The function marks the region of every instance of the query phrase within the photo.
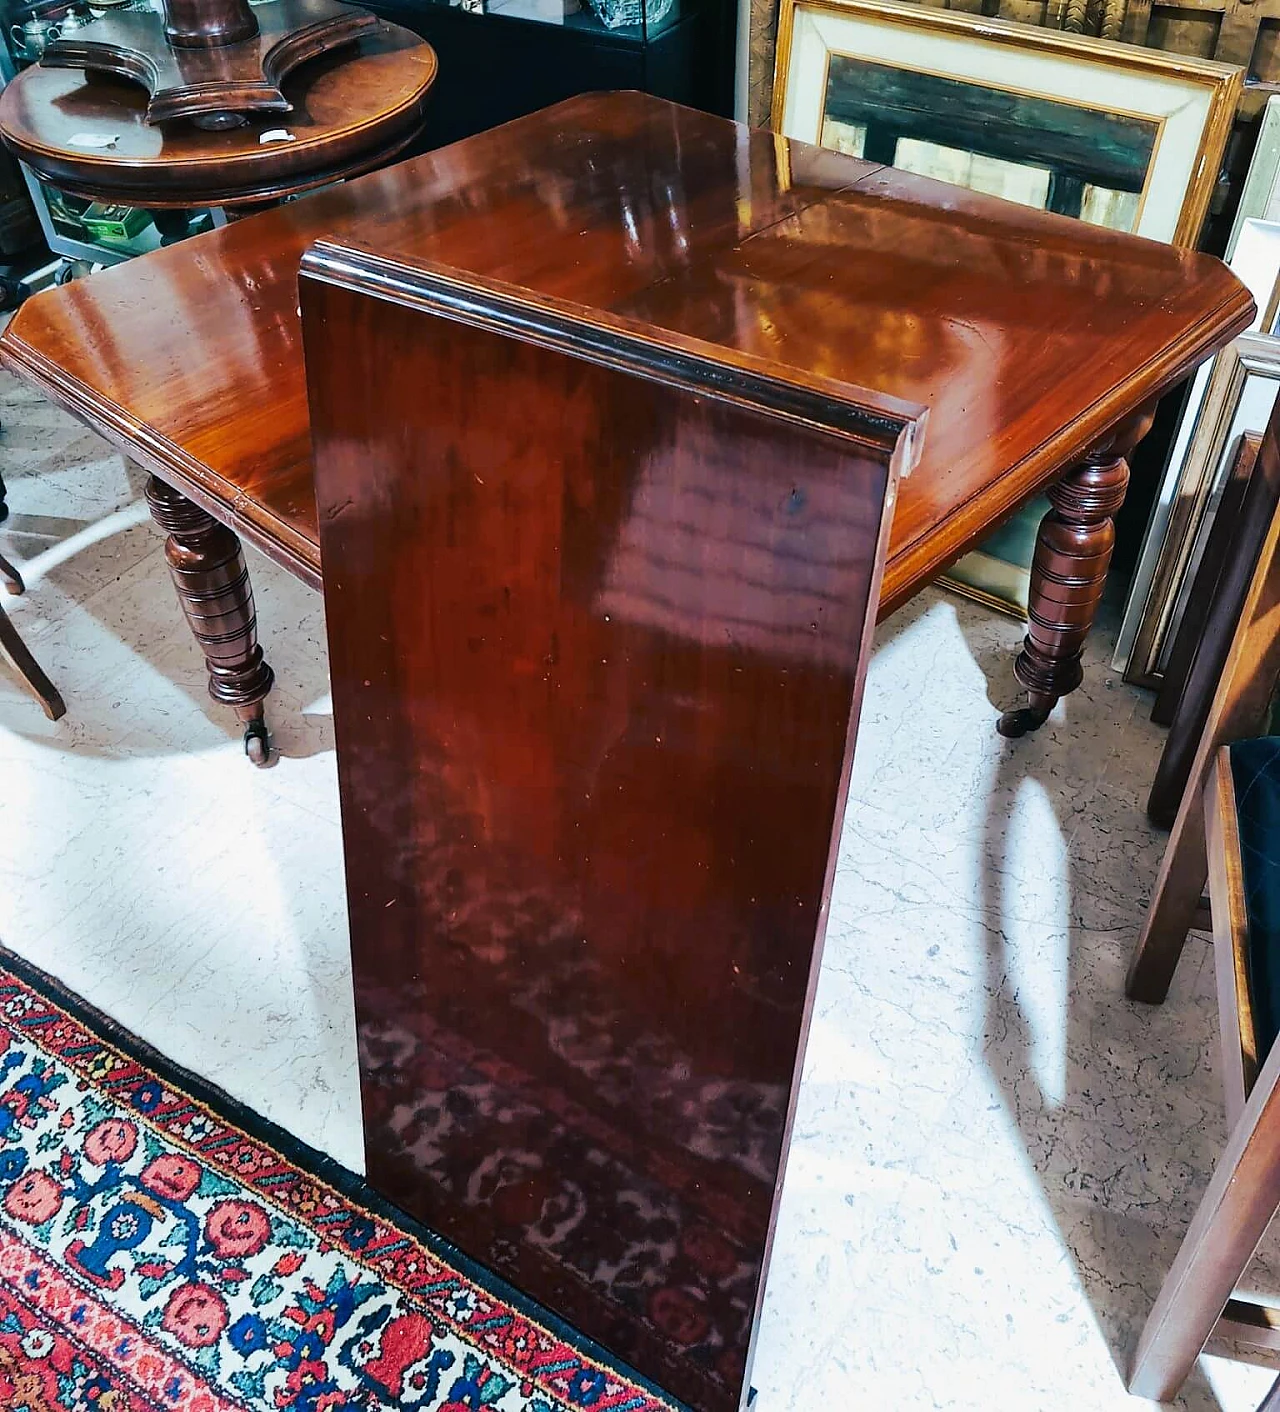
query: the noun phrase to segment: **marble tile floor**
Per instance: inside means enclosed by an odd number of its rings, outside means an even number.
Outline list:
[[[755,1376],[762,1412],[826,1409],[1115,1409],[1132,1407],[1119,1372],[1224,1140],[1208,945],[1193,939],[1166,1007],[1139,1010],[1121,997],[1123,971],[1163,844],[1141,813],[1162,735],[1146,721],[1147,701],[1108,671],[1105,633],[1091,651],[1087,682],[1033,739],[1006,743],[994,733],[997,706],[1008,702],[1017,625],[931,592],[882,626],[871,676]],[[5,605],[67,700],[69,716],[51,726],[0,664],[0,938],[162,1050],[354,1168],[362,1159],[333,749],[320,598],[255,555],[251,560],[264,645],[279,677],[268,711],[282,759],[268,772],[247,765],[230,714],[207,700],[203,669],[171,593],[158,539],[139,508],[141,475],[55,408],[0,374],[0,457],[12,507],[0,544],[28,569],[29,593]],[[1271,1381],[1266,1371],[1205,1357],[1176,1405],[1188,1409],[1254,1409]]]

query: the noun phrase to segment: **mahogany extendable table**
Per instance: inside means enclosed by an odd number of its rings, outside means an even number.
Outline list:
[[[399,237],[435,235],[490,278],[515,284],[541,279],[551,292],[600,266],[599,302],[644,299],[644,315],[757,358],[794,360],[814,375],[871,389],[930,410],[918,466],[899,487],[879,611],[889,614],[1029,499],[1047,491],[1055,507],[1042,527],[1033,570],[1029,634],[1016,666],[1030,703],[1001,722],[1010,735],[1035,726],[1080,679],[1079,656],[1099,599],[1128,474],[1123,456],[1144,432],[1155,397],[1249,324],[1250,297],[1218,260],[1040,213],[634,95],[582,98],[29,299],[0,336],[0,359],[152,472],[152,511],[169,538],[176,588],[209,662],[215,699],[240,707],[260,693],[262,676],[249,580],[232,530],[318,588],[322,573],[295,281],[307,245],[370,213]],[[690,279],[710,247],[734,250],[698,287]]]
[[[731,1412],[743,1404],[825,920],[871,628],[1036,493],[1051,497],[1033,568],[1031,622],[1016,668],[1029,703],[1001,721],[1008,735],[1036,727],[1081,677],[1080,654],[1105,578],[1129,451],[1149,424],[1155,397],[1249,324],[1251,298],[1218,260],[1021,208],[629,93],[586,97],[29,300],[0,339],[3,360],[145,465],[187,613],[209,646],[221,700],[261,662],[242,559],[228,555],[225,524],[327,593],[368,1168],[372,1184],[698,1410]]]

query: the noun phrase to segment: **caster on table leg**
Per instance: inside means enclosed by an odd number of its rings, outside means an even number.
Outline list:
[[[146,494],[153,518],[166,534],[165,556],[184,612],[207,662],[210,694],[215,701],[234,708],[244,728],[244,751],[253,764],[263,768],[271,763],[270,739],[264,720],[263,701],[272,688],[273,674],[257,642],[256,618],[248,571],[237,536],[190,500],[153,476],[148,481]]]
[[[263,717],[260,713],[245,720],[243,740],[245,755],[257,768],[266,768],[273,760],[269,733]]]
[[[1018,739],[1037,730],[1048,718],[1050,711],[1028,706],[1010,710],[1002,714],[997,724],[997,732],[1005,738]]]

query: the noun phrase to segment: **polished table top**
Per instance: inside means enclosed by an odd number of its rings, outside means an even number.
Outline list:
[[[921,449],[905,456],[880,611],[898,606],[1129,414],[1249,322],[1253,308],[1247,291],[1218,260],[1023,208],[635,95],[591,95],[35,297],[21,308],[0,340],[0,356],[139,460],[315,584],[321,574],[297,301],[299,257],[316,238],[342,233],[390,262],[460,269],[584,316],[713,351],[718,358],[856,401],[927,410]]]
[[[159,207],[257,202],[311,188],[388,163],[420,132],[437,68],[435,52],[415,33],[381,21],[356,42],[300,68],[284,80],[284,91],[294,106],[289,113],[253,113],[242,127],[206,132],[185,121],[151,124],[146,121],[148,94],[140,84],[106,74],[34,65],[20,73],[0,94],[0,131],[9,149],[61,189],[96,199]],[[114,139],[110,146],[85,146],[85,135]],[[273,132],[287,137],[262,141]]]

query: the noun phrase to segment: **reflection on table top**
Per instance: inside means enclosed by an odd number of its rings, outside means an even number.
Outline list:
[[[390,261],[450,267],[527,291],[538,300],[695,342],[716,356],[863,401],[879,398],[928,408],[921,461],[900,486],[881,611],[899,604],[1127,414],[1248,323],[1250,296],[1218,260],[1019,207],[632,94],[581,97],[479,136],[29,300],[0,339],[0,355],[158,474],[187,490],[309,581],[319,582],[319,553],[296,293],[299,256],[316,238],[335,234]]]
[[[260,202],[384,165],[419,132],[437,67],[434,51],[415,33],[381,21],[373,29],[343,49],[310,62],[284,79],[284,92],[294,106],[289,113],[252,113],[244,126],[207,132],[188,122],[147,123],[147,90],[140,84],[106,74],[34,65],[24,70],[0,93],[0,126],[9,149],[61,189],[88,197],[154,208]]]

